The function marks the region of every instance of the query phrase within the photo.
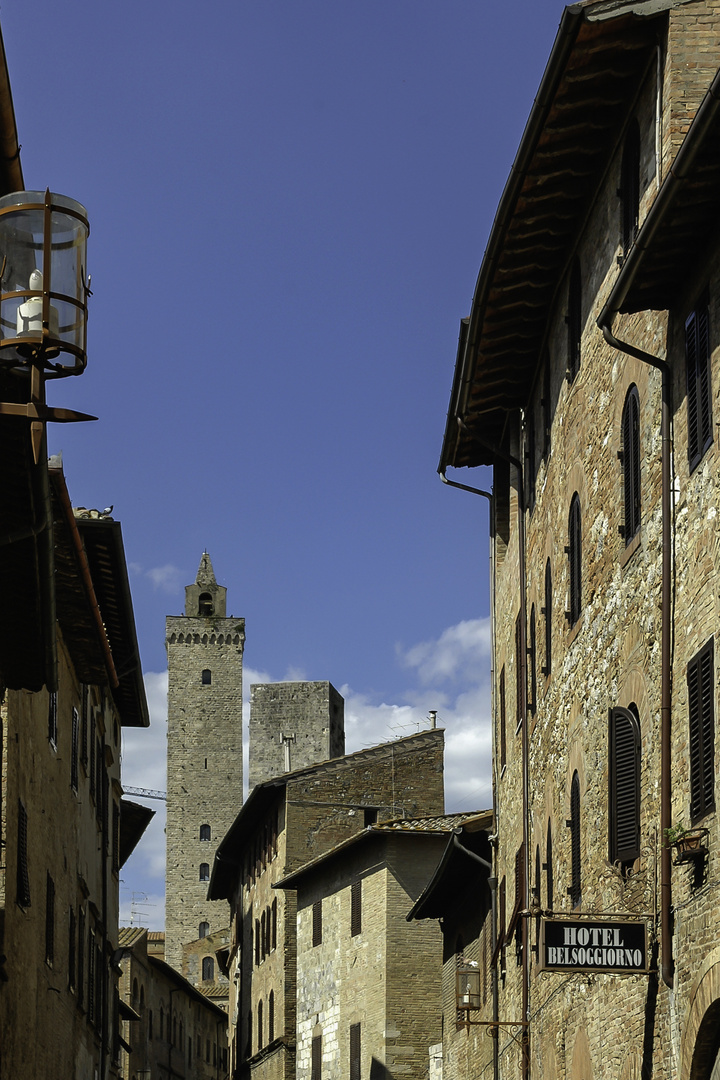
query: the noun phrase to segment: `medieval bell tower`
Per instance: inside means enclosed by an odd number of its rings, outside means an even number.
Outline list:
[[[217,584],[209,554],[203,552],[195,583],[185,589],[185,615],[166,618],[166,644],[168,663],[166,937],[165,960],[182,972],[182,946],[227,928],[228,905],[205,900],[216,847],[226,833],[242,803],[243,781],[242,752],[242,665],[245,634],[244,619],[226,616],[226,588]],[[195,984],[210,975],[217,979],[213,949],[208,941],[208,958],[201,957],[200,971],[186,973]]]

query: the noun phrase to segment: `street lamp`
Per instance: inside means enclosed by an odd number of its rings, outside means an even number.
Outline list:
[[[72,410],[50,408],[45,403],[45,379],[81,374],[87,363],[86,346],[87,299],[90,291],[86,262],[86,249],[89,226],[85,209],[77,201],[45,191],[16,192],[0,198],[0,367],[31,378],[26,403],[0,403],[0,414],[25,417],[30,420],[34,461],[38,463],[44,425],[47,420],[66,422],[97,419]]]

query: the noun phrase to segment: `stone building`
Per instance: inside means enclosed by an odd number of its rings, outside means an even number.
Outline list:
[[[230,826],[242,801],[243,783],[242,746],[242,664],[245,636],[244,619],[226,615],[226,588],[217,584],[209,554],[202,555],[195,583],[185,588],[185,614],[166,619],[166,644],[168,660],[167,820],[166,837],[166,960],[179,972],[183,972],[183,946],[227,929],[227,909],[206,899],[215,848]],[[209,942],[198,967],[187,970],[188,978],[216,980],[215,956]]]
[[[0,972],[0,1077],[46,1076],[107,1078],[118,1075],[120,1006],[117,984],[119,873],[153,813],[122,799],[120,761],[121,727],[149,725],[120,526],[110,515],[72,509],[61,468],[43,463],[49,495],[57,667],[50,689],[6,689],[0,713],[0,841],[0,950],[4,963]]]
[[[359,1080],[363,1077],[390,1078],[399,1075],[420,1080],[427,1078],[431,1048],[441,1040],[441,932],[437,923],[408,921],[408,912],[430,880],[454,830],[462,823],[462,814],[414,820],[400,820],[370,825],[281,880],[276,888],[295,890],[297,909],[297,981],[296,1080],[310,1080],[320,1066],[324,1080]]]
[[[466,1080],[470,1077],[490,1075],[498,1044],[497,1037],[488,1038],[488,1029],[485,1024],[498,1019],[497,992],[492,961],[496,942],[496,935],[492,920],[493,894],[497,882],[492,876],[492,852],[490,838],[493,827],[492,811],[457,816],[455,826],[432,876],[407,915],[408,920],[438,920],[442,932],[441,1023],[442,1039],[430,1047],[430,1076],[442,1080]],[[468,966],[479,975],[477,1011],[458,1011],[458,972]],[[498,965],[500,972],[506,967],[507,957],[502,953]]]
[[[494,630],[494,796],[497,815],[498,945],[493,956],[501,1019],[527,1021],[522,1041],[500,1034],[495,1072],[498,1076],[700,1080],[715,1075],[720,992],[716,793],[716,641],[720,586],[716,521],[720,494],[716,433],[720,379],[720,259],[715,224],[720,193],[718,99],[720,52],[720,4],[715,0],[591,0],[567,7],[489,238],[469,317],[462,328],[440,468],[491,466]],[[694,853],[672,843],[683,826],[697,828]]]
[[[209,891],[211,900],[226,900],[230,905],[231,935],[228,965],[230,976],[230,1072],[232,1077],[254,1076],[255,1080],[277,1080],[295,1077],[297,986],[297,909],[294,893],[275,889],[275,884],[304,864],[376,822],[441,814],[443,810],[443,731],[434,730],[327,761],[270,779],[255,786],[217,851]]]
[[[121,928],[119,935],[119,948],[122,952],[120,989],[121,999],[125,1006],[120,1074],[123,1080],[136,1080],[144,1076],[160,1080],[171,1077],[189,1080],[216,1080],[227,1076],[227,1015],[213,1001],[181,976],[150,948],[146,928]]]
[[[249,729],[249,790],[268,779],[331,758],[342,756],[345,751],[344,716],[344,699],[329,682],[290,681],[267,684],[252,684]]]

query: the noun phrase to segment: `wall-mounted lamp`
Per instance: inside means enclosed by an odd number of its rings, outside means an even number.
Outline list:
[[[0,414],[25,417],[31,421],[31,439],[35,463],[39,461],[44,424],[48,421],[70,422],[97,418],[71,410],[50,408],[45,403],[45,379],[81,374],[87,364],[86,349],[87,300],[90,291],[85,260],[89,227],[85,209],[77,201],[45,191],[16,192],[0,198],[0,366],[31,379],[26,402],[0,403]]]

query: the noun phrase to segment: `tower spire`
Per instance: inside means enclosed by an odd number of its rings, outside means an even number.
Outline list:
[[[185,617],[226,617],[226,588],[218,585],[209,553],[205,550],[201,557],[195,583],[185,587]]]

